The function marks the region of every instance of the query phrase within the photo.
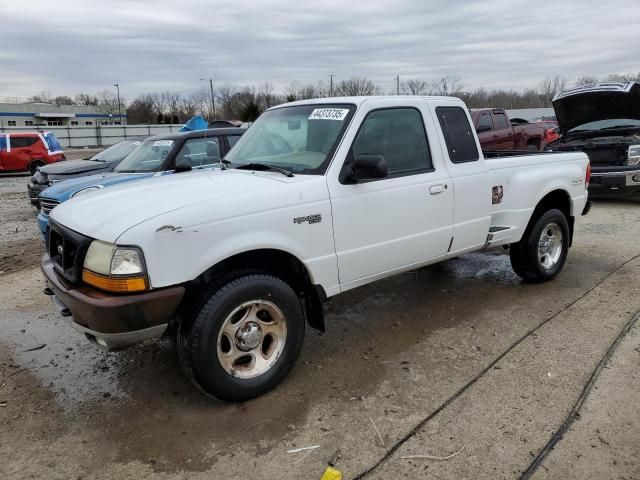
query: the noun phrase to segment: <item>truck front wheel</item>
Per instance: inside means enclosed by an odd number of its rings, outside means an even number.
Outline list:
[[[206,393],[224,401],[244,401],[266,393],[280,383],[292,368],[299,353],[304,339],[305,317],[301,302],[292,288],[280,279],[266,274],[252,274],[233,279],[213,291],[191,321],[179,327],[178,336],[178,351],[183,368],[192,381]]]
[[[511,264],[515,272],[527,282],[536,283],[548,281],[556,277],[563,268],[568,253],[570,232],[566,216],[561,210],[551,208],[529,224],[521,240],[510,247],[510,256]]]

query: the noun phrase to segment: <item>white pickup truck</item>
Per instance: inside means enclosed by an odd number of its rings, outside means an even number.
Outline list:
[[[457,98],[392,96],[309,100],[277,106],[263,113],[214,171],[183,173],[110,188],[69,201],[52,210],[42,266],[48,285],[46,290],[73,326],[102,348],[115,349],[174,331],[183,368],[195,384],[207,394],[229,401],[246,400],[274,388],[288,373],[300,352],[306,324],[323,330],[323,300],[372,281],[478,250],[509,245],[512,267],[525,281],[540,282],[552,279],[562,270],[571,243],[575,217],[588,211],[587,190],[590,169],[586,154],[579,152],[538,154],[484,159],[465,104]]]

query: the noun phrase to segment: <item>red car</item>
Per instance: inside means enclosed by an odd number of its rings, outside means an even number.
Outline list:
[[[0,134],[0,172],[17,172],[28,171],[34,174],[40,166],[65,160],[66,158],[58,140],[52,132],[29,132],[27,133],[12,133]]]
[[[560,136],[558,123],[554,121],[546,120],[539,120],[534,123],[545,128],[544,141],[545,144],[548,144],[554,141]]]

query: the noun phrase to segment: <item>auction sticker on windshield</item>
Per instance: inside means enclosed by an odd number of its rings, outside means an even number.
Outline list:
[[[323,108],[319,108],[313,110],[307,120],[335,120],[340,121],[344,120],[348,113],[349,113],[349,109]]]
[[[156,147],[157,146],[170,146],[174,143],[173,142],[172,140],[157,140],[159,141],[155,141],[152,146]]]

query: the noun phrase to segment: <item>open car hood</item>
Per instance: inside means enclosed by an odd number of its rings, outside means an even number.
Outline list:
[[[640,119],[640,84],[633,82],[606,82],[600,84],[566,90],[557,94],[552,101],[561,134],[565,133],[573,128],[595,121],[615,119]]]

